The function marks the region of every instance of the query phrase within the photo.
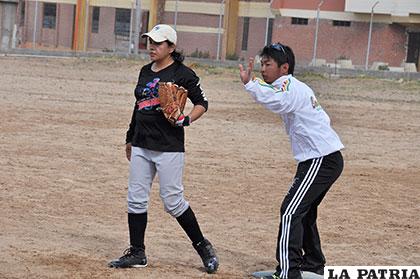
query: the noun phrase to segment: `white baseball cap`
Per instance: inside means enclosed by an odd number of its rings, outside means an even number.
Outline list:
[[[164,24],[161,24],[154,26],[150,32],[145,33],[140,36],[144,37],[148,37],[152,39],[154,41],[159,43],[162,42],[166,41],[166,40],[174,44],[176,44],[177,40],[177,36],[176,32],[171,26]]]

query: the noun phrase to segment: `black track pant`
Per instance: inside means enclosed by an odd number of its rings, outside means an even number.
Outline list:
[[[305,161],[298,164],[296,173],[293,183],[283,201],[281,208],[281,216],[277,246],[276,257],[279,263],[277,269],[280,273],[280,278],[296,279],[301,278],[300,270],[316,270],[325,266],[325,259],[321,249],[320,239],[316,223],[317,213],[317,208],[331,186],[341,174],[343,167],[343,159],[341,153],[338,151],[326,156]]]

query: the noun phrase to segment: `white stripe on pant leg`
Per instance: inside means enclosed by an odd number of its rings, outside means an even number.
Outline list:
[[[284,272],[287,279],[288,268],[289,270],[288,251],[288,243],[290,232],[291,219],[297,208],[300,204],[304,197],[304,196],[312,184],[312,183],[316,176],[322,163],[322,157],[321,160],[317,159],[316,160],[315,165],[315,169],[311,170],[311,171],[310,175],[305,177],[306,178],[305,184],[304,186],[299,188],[299,193],[295,196],[298,196],[298,198],[293,204],[289,204],[288,209],[288,211],[292,211],[286,216],[290,217],[287,220],[286,224],[287,228],[286,233],[288,234],[286,237],[287,242],[284,243],[285,255],[284,262],[285,260],[285,272]]]
[[[288,251],[287,247],[288,239],[288,234],[287,229],[291,226],[287,224],[290,223],[290,218],[287,218],[287,214],[291,205],[295,202],[300,193],[302,188],[310,175],[315,164],[315,160],[313,160],[311,165],[309,169],[299,187],[288,206],[287,207],[281,221],[282,223],[282,229],[281,242],[279,246],[280,251],[279,252],[280,256],[281,278],[283,275],[284,271],[286,268],[286,264],[288,263],[287,258],[288,260]],[[286,242],[285,240],[286,237]],[[286,275],[287,277],[287,272]]]
[[[282,256],[283,264],[283,268],[281,265],[281,270],[282,272],[280,277],[285,276],[286,279],[287,277],[287,273],[289,268],[287,243],[289,242],[290,228],[291,219],[291,215],[285,215],[285,222],[284,238],[285,240],[282,245],[283,245],[283,258]]]
[[[296,206],[296,204],[300,204],[299,200],[303,198],[302,197],[304,194],[306,188],[311,184],[319,169],[319,167],[322,161],[320,158],[315,158],[317,159],[313,159],[313,162],[305,177],[302,182],[292,200],[289,204],[285,212],[285,214],[290,214]]]
[[[288,251],[288,247],[290,231],[291,218],[293,213],[290,213],[291,209],[294,208],[296,209],[296,205],[300,204],[301,200],[302,200],[304,195],[311,184],[319,168],[318,162],[315,158],[311,165],[311,166],[301,184],[295,194],[292,200],[289,204],[286,210],[284,215],[286,218],[284,219],[285,223],[285,234],[286,234],[284,238],[281,246],[283,251],[281,261],[280,263],[283,263],[283,266],[281,266],[282,274],[283,278],[287,278],[288,268],[289,270]]]
[[[282,271],[285,264],[283,261],[284,257],[282,252],[283,250],[283,246],[282,248],[284,241],[285,236],[286,238],[286,232],[285,234],[286,228],[286,224],[285,215],[283,216],[281,216],[281,224],[282,228],[281,229],[281,233],[279,245],[278,250],[279,248],[279,264]]]
[[[285,262],[285,266],[286,274],[285,276],[287,277],[289,267],[288,254],[288,246],[290,233],[290,226],[292,218],[291,214],[290,216],[289,214],[287,217],[287,223],[285,224],[289,224],[289,225],[286,231],[287,235],[286,236],[286,242],[285,257],[286,261]]]
[[[305,195],[309,189],[313,182],[319,170],[322,163],[322,157],[319,161],[318,166],[317,164],[316,169],[313,173],[312,177],[311,177],[309,182],[305,188],[303,193],[301,193],[299,200],[293,205],[295,205],[294,208],[289,216],[290,216],[289,223],[288,234],[291,234],[290,233],[290,225],[293,214],[295,213],[298,207],[302,201]],[[286,267],[288,272],[289,266],[289,261],[287,261],[287,265]],[[287,241],[289,236],[289,235],[287,237]],[[286,254],[288,257],[288,252]],[[285,250],[288,251],[288,249]]]
[[[313,175],[310,179],[310,181],[305,189],[303,193],[300,197],[300,200],[297,202],[292,210],[291,214],[294,214],[296,212],[297,208],[300,204],[304,197],[306,193],[309,189],[313,182],[316,176],[317,175],[321,165],[322,165],[322,158],[323,160],[322,156],[319,160],[319,162]]]
[[[282,222],[285,221],[285,237],[283,237],[283,232],[281,238],[282,243],[279,246],[280,252],[284,252],[280,254],[280,264],[281,272],[280,277],[287,278],[288,271],[289,267],[288,254],[288,246],[290,230],[290,226],[293,213],[295,213],[296,209],[303,199],[303,198],[313,181],[319,169],[322,162],[322,159],[314,159],[306,175],[288,206],[285,211],[285,213],[282,217]]]

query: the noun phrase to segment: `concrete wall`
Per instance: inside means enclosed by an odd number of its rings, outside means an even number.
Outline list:
[[[6,50],[12,47],[13,43],[13,36],[15,25],[16,11],[17,7],[17,3],[11,2],[0,1],[0,49]]]
[[[389,0],[385,1],[381,1],[375,8],[375,11],[378,13],[395,15],[396,16],[409,16],[409,14],[420,14],[420,6],[418,0]],[[361,13],[370,13],[372,7],[377,0],[346,0],[346,11]]]

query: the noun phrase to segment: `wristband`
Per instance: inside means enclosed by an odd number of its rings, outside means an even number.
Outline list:
[[[189,116],[185,116],[182,114],[181,114],[178,119],[175,123],[175,126],[180,127],[182,127],[189,126],[191,122],[191,118]]]
[[[191,123],[191,118],[189,116],[185,116],[182,126],[189,126]]]

